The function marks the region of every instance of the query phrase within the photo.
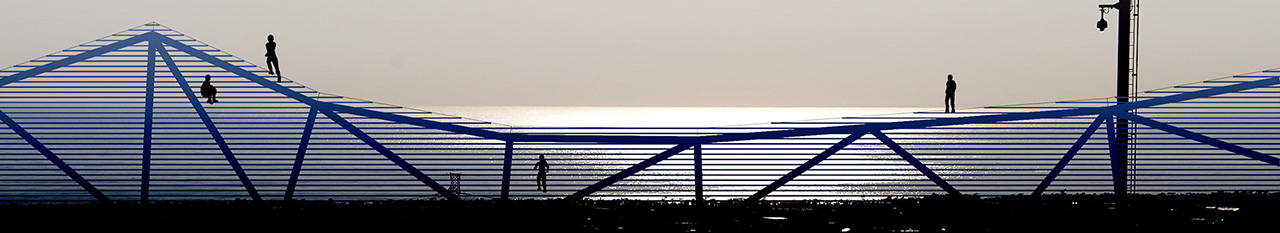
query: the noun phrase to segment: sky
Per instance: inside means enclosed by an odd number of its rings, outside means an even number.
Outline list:
[[[7,1],[0,17],[0,67],[16,64],[132,27],[155,21],[261,66],[266,34],[275,35],[284,76],[325,92],[407,106],[627,106],[678,107],[941,107],[946,74],[956,75],[958,106],[971,107],[1114,96],[1117,12],[1106,15],[1113,28],[1101,33],[1094,26],[1099,17],[1098,0],[906,1],[704,1],[700,0],[604,1],[307,1]],[[1150,89],[1280,67],[1279,1],[1199,1],[1165,0],[1147,2],[1140,7],[1140,89]]]

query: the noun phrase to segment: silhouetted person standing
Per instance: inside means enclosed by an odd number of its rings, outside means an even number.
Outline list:
[[[947,75],[948,80],[946,84],[946,91],[945,89],[946,95],[944,100],[945,108],[944,112],[951,113],[955,113],[955,99],[956,83],[953,79],[953,76],[950,74]]]
[[[269,74],[275,74],[277,77],[277,82],[281,82],[281,71],[278,65],[278,59],[275,51],[276,45],[273,35],[268,35],[267,39],[266,48],[267,52],[265,55],[267,58],[267,63],[266,65],[269,70]]]
[[[539,161],[535,165],[535,169],[539,170],[538,171],[537,178],[537,189],[543,191],[544,193],[547,192],[547,173],[549,169],[549,165],[545,159],[544,155],[539,155]]]
[[[208,98],[206,102],[210,104],[213,104],[217,102],[216,98],[217,90],[211,83],[211,76],[206,73],[205,80],[201,86],[200,92],[202,96]]]

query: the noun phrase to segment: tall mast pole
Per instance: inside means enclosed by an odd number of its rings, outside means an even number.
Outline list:
[[[1130,71],[1131,31],[1132,4],[1131,0],[1120,0],[1116,3],[1099,5],[1103,10],[1108,8],[1117,10],[1119,14],[1119,25],[1117,53],[1116,82],[1116,104],[1118,105],[1130,102]],[[1115,121],[1115,139],[1111,154],[1114,156],[1113,169],[1113,184],[1116,194],[1127,194],[1129,156],[1128,152],[1129,132],[1129,120],[1118,118]],[[1105,22],[1099,22],[1099,29],[1105,29]]]

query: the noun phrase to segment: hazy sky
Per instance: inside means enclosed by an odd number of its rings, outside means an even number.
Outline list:
[[[287,76],[322,91],[409,106],[444,105],[675,106],[941,107],[946,73],[954,73],[959,84],[958,103],[965,107],[1113,96],[1117,13],[1106,16],[1114,28],[1100,33],[1093,27],[1099,17],[1098,0],[914,1],[693,1],[316,1],[298,1],[9,1],[0,17],[0,66],[12,65],[147,22],[158,22],[260,65],[267,33],[276,35],[281,66]],[[1161,1],[1146,1],[1141,8],[1141,86],[1146,89],[1280,67],[1280,1]]]

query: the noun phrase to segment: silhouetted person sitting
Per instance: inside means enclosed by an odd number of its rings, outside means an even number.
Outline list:
[[[208,98],[206,102],[210,104],[213,104],[217,102],[216,98],[217,90],[211,83],[211,76],[206,73],[205,80],[201,86],[200,92],[202,96]]]
[[[275,74],[277,77],[277,82],[280,82],[282,76],[281,71],[278,65],[278,59],[275,50],[276,46],[273,35],[268,35],[267,40],[269,41],[266,44],[267,53],[265,55],[267,58],[267,63],[266,65],[269,70],[269,74]]]
[[[956,83],[953,79],[953,76],[950,74],[947,75],[948,80],[946,84],[946,95],[944,101],[945,106],[944,107],[946,113],[955,113],[955,97]]]
[[[538,171],[537,178],[537,189],[547,193],[547,173],[549,169],[549,165],[545,159],[544,155],[539,155],[539,161],[535,165],[535,169],[539,170]]]

